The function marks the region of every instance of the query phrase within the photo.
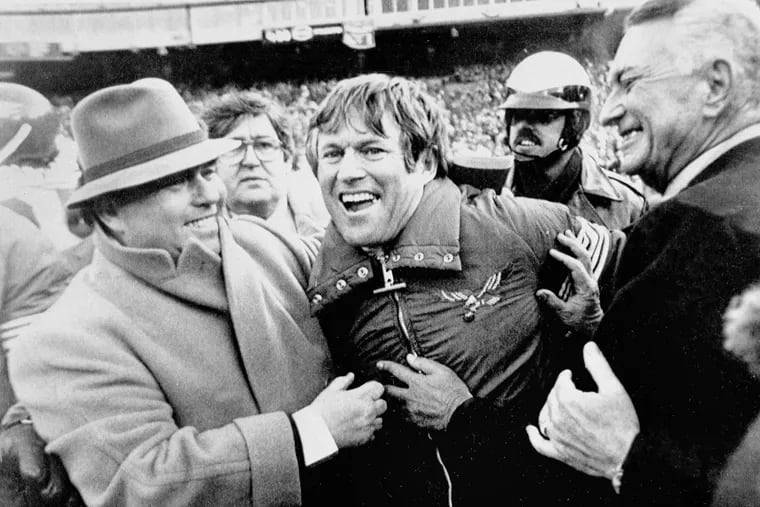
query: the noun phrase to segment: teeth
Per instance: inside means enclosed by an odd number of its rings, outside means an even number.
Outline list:
[[[215,216],[206,217],[188,222],[187,222],[186,226],[193,228],[199,228],[209,226],[210,222],[214,220]]]
[[[628,131],[623,134],[620,134],[620,138],[624,141],[628,140],[640,132],[640,130],[638,129],[633,129]]]
[[[529,140],[521,140],[518,144],[522,146],[536,146],[534,145],[536,144]]]
[[[349,204],[376,200],[376,196],[368,192],[358,192],[360,193],[346,194],[341,195],[341,201],[345,204]]]

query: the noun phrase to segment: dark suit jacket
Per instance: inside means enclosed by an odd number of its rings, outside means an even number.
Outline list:
[[[595,338],[632,398],[642,426],[625,463],[621,499],[625,505],[707,506],[719,471],[760,408],[760,387],[740,362],[722,349],[722,316],[732,296],[760,277],[760,138],[736,146],[709,166],[687,189],[650,211],[632,228],[614,279],[614,296]]]

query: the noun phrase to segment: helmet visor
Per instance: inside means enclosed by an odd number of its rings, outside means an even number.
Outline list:
[[[507,100],[498,108],[503,109],[557,109],[561,110],[574,109],[589,109],[590,105],[591,91],[589,87],[578,85],[563,86],[565,87],[554,88],[532,92],[524,92],[511,88],[507,88]]]

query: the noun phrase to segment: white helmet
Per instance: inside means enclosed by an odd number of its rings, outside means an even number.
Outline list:
[[[529,56],[523,60],[514,68],[506,82],[508,93],[506,100],[498,109],[536,109],[569,110],[578,109],[590,111],[592,86],[588,75],[582,65],[572,57],[563,53],[551,51],[542,51]]]

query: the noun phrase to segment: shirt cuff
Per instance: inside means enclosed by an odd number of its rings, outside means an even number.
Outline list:
[[[308,467],[321,462],[329,458],[338,452],[338,447],[322,417],[312,407],[308,406],[295,412],[292,416],[299,434],[303,451],[304,465]]]

